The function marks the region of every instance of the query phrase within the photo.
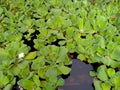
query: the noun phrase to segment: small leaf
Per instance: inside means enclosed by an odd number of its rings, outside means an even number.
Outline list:
[[[86,58],[87,57],[83,54],[80,54],[76,57],[79,59],[81,60],[79,61],[84,61]]]
[[[111,90],[111,85],[107,83],[102,83],[102,90]]]
[[[78,25],[79,29],[83,29],[83,25],[84,23],[82,18],[79,18],[78,21]]]
[[[95,90],[102,90],[101,83],[102,82],[98,80],[94,80],[94,82]]]
[[[70,73],[71,70],[72,69],[66,66],[63,65],[61,66],[56,67],[63,73],[61,74],[65,74],[66,75]]]
[[[60,78],[57,82],[57,86],[56,84],[57,88],[59,86],[63,86],[64,84],[65,83],[63,78]]]
[[[32,52],[30,52],[26,57],[25,55],[25,59],[30,60],[35,58],[36,56],[36,51]]]
[[[107,72],[109,76],[110,77],[111,77],[115,75],[115,70],[113,68],[109,68],[108,70],[107,68]]]
[[[66,41],[62,40],[63,41],[59,41],[58,44],[61,45],[65,45]]]
[[[96,76],[96,72],[95,71],[91,71],[89,72],[90,76],[95,77]]]

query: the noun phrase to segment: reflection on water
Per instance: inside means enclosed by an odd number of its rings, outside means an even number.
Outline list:
[[[94,90],[94,88],[92,86],[92,82],[93,82],[91,77],[89,75],[89,71],[92,70],[93,70],[93,69],[92,65],[88,64],[85,63],[80,61],[81,60],[73,59],[73,63],[71,69],[72,67],[72,70],[69,76],[67,76],[69,77],[65,79],[65,85],[61,87],[60,86],[58,90]]]

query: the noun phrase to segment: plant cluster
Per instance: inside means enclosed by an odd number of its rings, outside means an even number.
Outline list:
[[[96,71],[90,72],[90,75],[95,77],[94,82],[95,90],[120,90],[120,30],[120,0],[94,0],[94,2],[87,0],[0,0],[0,89],[7,90],[11,90],[16,83],[20,86],[27,90],[55,90],[59,86],[64,85],[64,80],[59,76],[63,75],[67,75],[72,69],[68,66],[72,64],[72,62],[68,56],[69,53],[74,53],[74,52],[78,53],[78,59],[90,63],[98,63],[99,65]]]

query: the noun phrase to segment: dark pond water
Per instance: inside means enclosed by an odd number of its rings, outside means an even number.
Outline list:
[[[89,76],[89,71],[92,70],[93,70],[93,69],[92,65],[88,64],[85,63],[80,61],[81,60],[73,59],[73,63],[71,69],[72,67],[72,70],[70,74],[65,80],[65,85],[61,87],[58,88],[58,90],[94,90],[93,85],[92,87],[93,78]]]

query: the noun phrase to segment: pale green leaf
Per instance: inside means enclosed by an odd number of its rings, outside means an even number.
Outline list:
[[[41,84],[39,77],[40,76],[34,75],[33,78],[34,83],[35,81],[36,86],[40,86]]]
[[[25,59],[30,60],[35,58],[36,57],[36,53],[38,52],[35,51],[33,52],[31,52],[26,55],[28,56],[25,56]]]
[[[5,86],[3,90],[12,90],[12,87],[14,87],[10,84],[9,84]]]
[[[115,47],[111,55],[112,59],[114,59],[118,61],[120,61],[120,47]]]
[[[34,82],[30,80],[29,80],[22,79],[18,81],[18,85],[22,86],[24,89],[31,90],[34,86]]]
[[[62,73],[63,74],[67,75],[68,74],[69,74],[71,70],[72,69],[66,66],[62,65],[57,67]]]
[[[93,77],[97,75],[98,74],[94,71],[90,71],[89,73],[91,77],[92,76]]]
[[[101,83],[102,82],[98,80],[94,80],[94,82],[95,90],[102,90]]]
[[[64,79],[60,78],[57,82],[57,85],[55,86],[63,86],[65,82],[64,83]]]
[[[3,12],[3,10],[0,6],[0,16]]]
[[[104,81],[108,80],[107,71],[107,69],[105,65],[101,65],[103,66],[99,66],[97,70],[98,74],[97,72],[97,76],[100,80]]]
[[[47,78],[48,77],[57,76],[57,70],[55,68],[49,67],[49,68],[46,73]]]

